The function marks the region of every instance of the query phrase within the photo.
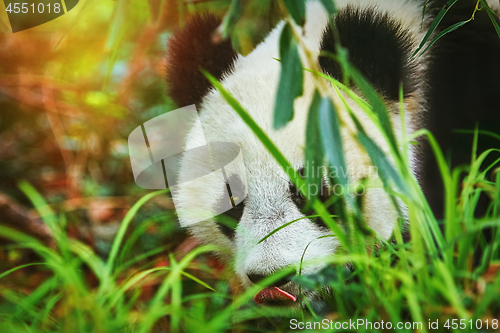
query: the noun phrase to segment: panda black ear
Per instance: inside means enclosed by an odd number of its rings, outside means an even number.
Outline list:
[[[221,19],[210,13],[205,13],[200,15],[196,15],[190,18],[183,28],[175,32],[170,38],[167,45],[166,72],[166,79],[168,86],[168,94],[179,107],[200,103],[204,95],[209,91],[211,84],[200,71],[200,67],[206,70],[218,79],[231,70],[237,57],[230,40],[224,40],[217,44],[213,42],[212,36],[215,30],[221,24]]]

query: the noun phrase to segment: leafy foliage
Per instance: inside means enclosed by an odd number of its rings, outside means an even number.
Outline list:
[[[285,24],[280,39],[280,54],[282,67],[275,105],[274,120],[274,128],[278,129],[284,126],[293,118],[294,105],[294,100],[303,94],[303,73],[297,43],[294,37],[293,27],[289,24]]]

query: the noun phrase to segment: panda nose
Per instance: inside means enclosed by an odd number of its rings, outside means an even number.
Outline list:
[[[248,279],[253,283],[259,285],[263,279],[264,279],[270,275],[254,274],[247,274]],[[288,275],[273,283],[272,286],[282,286],[289,282],[291,277],[293,274],[289,275]]]

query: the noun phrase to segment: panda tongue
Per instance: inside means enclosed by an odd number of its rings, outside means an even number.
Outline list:
[[[267,288],[261,291],[254,297],[254,301],[259,304],[261,304],[268,301],[283,301],[290,300],[294,302],[296,301],[296,297],[284,291],[277,287],[273,287],[271,288]]]

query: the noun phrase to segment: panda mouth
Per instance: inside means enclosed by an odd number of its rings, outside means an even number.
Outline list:
[[[254,297],[254,301],[259,304],[264,304],[281,303],[279,304],[285,303],[294,302],[298,299],[291,294],[277,287],[269,287],[271,288],[266,288],[261,291]]]

